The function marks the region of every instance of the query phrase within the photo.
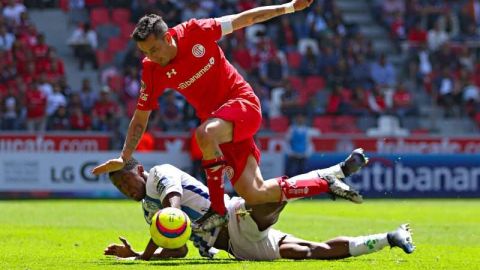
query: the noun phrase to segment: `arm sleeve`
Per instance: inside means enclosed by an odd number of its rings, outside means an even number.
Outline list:
[[[156,166],[150,170],[150,175],[153,175],[153,184],[155,188],[159,195],[160,202],[162,202],[168,194],[174,192],[178,193],[182,195],[183,193],[183,189],[181,183],[181,175],[175,170],[171,168],[174,166],[168,165],[163,165],[159,166]]]
[[[144,59],[142,66],[142,78],[140,84],[141,87],[137,102],[137,109],[146,111],[151,110],[157,109],[158,105],[157,98],[163,93],[163,89],[156,89],[156,90],[162,92],[155,95],[155,88],[153,77],[154,79],[153,73],[154,69],[148,59]]]
[[[219,40],[223,35],[221,22],[216,19],[211,18],[207,19],[193,19],[187,22],[186,29],[191,31],[195,31],[198,37],[203,38],[210,40],[215,41]]]

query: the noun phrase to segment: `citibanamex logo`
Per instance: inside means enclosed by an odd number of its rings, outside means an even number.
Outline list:
[[[194,45],[192,49],[192,53],[195,57],[199,58],[204,56],[205,54],[205,48],[204,46],[200,44],[195,44],[197,45]]]

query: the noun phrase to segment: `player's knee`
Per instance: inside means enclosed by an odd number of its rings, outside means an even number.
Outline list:
[[[212,129],[207,126],[201,125],[196,130],[196,136],[198,144],[200,148],[204,148],[204,147],[209,145],[213,142],[214,138]]]

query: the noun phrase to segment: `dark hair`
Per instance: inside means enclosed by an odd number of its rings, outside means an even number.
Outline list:
[[[114,182],[114,180],[113,178],[116,173],[129,171],[133,169],[138,165],[141,164],[136,159],[132,157],[131,159],[127,161],[125,165],[122,169],[115,171],[109,172],[109,177],[112,182]]]
[[[137,42],[146,40],[149,35],[154,34],[157,38],[167,32],[168,28],[167,24],[166,24],[161,16],[154,14],[150,14],[141,18],[137,24],[131,36],[132,39]]]

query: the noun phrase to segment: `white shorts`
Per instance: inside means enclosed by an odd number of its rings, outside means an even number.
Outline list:
[[[259,231],[257,225],[250,215],[239,215],[238,212],[243,212],[246,210],[245,206],[245,202],[242,198],[234,197],[229,202],[227,207],[229,216],[228,227],[230,240],[229,243],[229,252],[235,256],[235,258],[242,260],[270,260],[281,259],[279,248],[279,244],[288,234],[269,228],[263,231]]]

